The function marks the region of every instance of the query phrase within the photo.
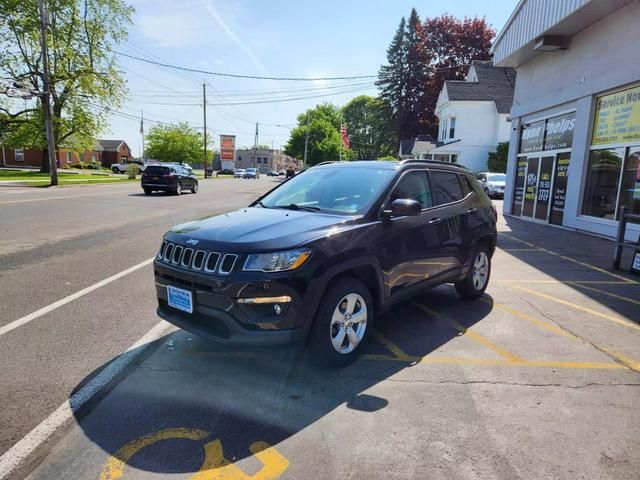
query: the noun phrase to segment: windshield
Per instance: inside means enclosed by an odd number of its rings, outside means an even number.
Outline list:
[[[293,206],[312,208],[331,213],[348,214],[362,214],[374,202],[390,179],[394,176],[395,171],[390,169],[342,167],[338,168],[325,168],[311,169],[293,178],[262,199],[261,205],[267,208],[288,208]]]
[[[505,182],[506,180],[506,174],[491,174],[489,175],[488,176],[488,181],[493,182]]]

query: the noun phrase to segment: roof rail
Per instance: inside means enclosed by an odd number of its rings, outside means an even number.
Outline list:
[[[325,165],[329,164],[338,163],[337,161],[325,161],[314,165],[312,166],[318,166]]]
[[[425,163],[437,165],[444,165],[455,166],[464,169],[469,170],[466,166],[456,163],[441,160],[423,159],[406,159],[399,162],[402,165],[409,163]]]

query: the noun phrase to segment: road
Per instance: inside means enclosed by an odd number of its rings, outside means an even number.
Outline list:
[[[179,197],[159,193],[148,197],[143,194],[138,184],[107,185],[50,189],[10,187],[0,188],[0,328],[72,294],[153,257],[159,246],[162,234],[176,224],[245,206],[260,193],[274,187],[277,181],[265,177],[257,181],[224,179],[202,181],[198,194],[185,194]],[[158,322],[154,309],[154,289],[152,267],[148,265],[83,297],[0,336],[0,455],[60,405],[80,381],[107,361],[122,352]]]
[[[595,478],[636,479],[640,460],[640,278],[608,270],[612,244],[607,240],[502,217],[490,285],[482,301],[461,302],[450,286],[441,286],[401,305],[376,320],[375,333],[362,358],[343,370],[322,370],[309,361],[303,349],[283,349],[270,352],[222,348],[175,329],[162,330],[155,347],[90,410],[75,417],[53,449],[43,449],[28,479],[70,478],[191,478],[195,479],[300,478],[443,478],[554,479]],[[256,182],[227,180],[203,182],[199,195],[144,197],[127,185],[48,191],[0,192],[2,313],[0,327],[122,271],[133,271],[0,336],[0,437],[4,451],[123,357],[122,352],[157,325],[151,268],[139,265],[155,253],[162,232],[175,223],[244,205],[257,193],[275,184],[267,178]],[[146,337],[134,347],[133,353],[148,344]]]

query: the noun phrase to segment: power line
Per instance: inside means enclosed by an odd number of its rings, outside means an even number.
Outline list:
[[[377,78],[377,75],[348,76],[330,77],[280,77],[260,76],[236,74],[210,71],[179,66],[144,58],[117,51],[113,51],[118,55],[151,64],[183,71],[217,76],[237,78],[261,80],[288,81],[323,81],[346,80],[353,80],[371,78]]]

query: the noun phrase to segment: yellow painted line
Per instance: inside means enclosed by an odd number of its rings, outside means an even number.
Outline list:
[[[580,261],[539,246],[518,238],[504,233],[499,233],[504,237],[521,243],[530,247],[571,262],[580,265],[598,272],[618,279],[631,284],[636,284],[640,283],[635,281],[588,263]]]
[[[404,361],[411,363],[419,361],[422,357],[418,356],[414,356],[410,355],[405,352],[397,345],[385,336],[380,332],[376,330],[372,330],[371,334],[382,344],[394,355],[396,360]]]
[[[612,293],[599,289],[580,284],[576,282],[567,282],[568,284],[576,286],[580,288],[600,293],[613,298],[620,300],[638,305],[640,305],[640,301],[631,298],[616,294]]]
[[[441,313],[431,309],[417,302],[413,302],[413,304],[434,318],[440,318],[447,322],[454,328],[471,339],[484,346],[506,359],[508,362],[519,363],[526,361],[524,359],[518,356],[495,344],[485,337],[463,326],[447,315]]]
[[[250,445],[249,449],[263,465],[261,469],[253,475],[249,475],[225,458],[223,454],[222,445],[219,439],[217,439],[204,445],[205,455],[205,459],[201,468],[190,480],[274,480],[278,478],[286,471],[289,466],[289,461],[274,448],[265,442],[256,442]]]
[[[533,248],[499,248],[497,249],[506,252],[537,252],[540,250]]]
[[[123,476],[125,466],[135,454],[144,448],[149,446],[157,442],[172,439],[188,439],[194,441],[198,441],[202,440],[208,436],[209,432],[197,429],[183,428],[172,428],[167,429],[140,437],[128,443],[118,450],[107,460],[100,474],[100,480],[116,480]]]
[[[0,202],[0,205],[14,204],[36,202],[43,202],[53,200],[64,200],[83,197],[97,196],[106,195],[119,194],[123,194],[122,190],[115,192],[104,192],[98,193],[84,194],[61,196],[54,196],[37,198],[5,201]]]
[[[545,329],[561,336],[575,340],[581,341],[578,337],[556,325],[550,323],[539,319],[521,311],[500,303],[493,303],[494,307],[506,312],[515,317],[519,318],[539,327]],[[491,302],[482,298],[480,300],[487,304],[491,304]]]
[[[518,285],[514,285],[515,288],[540,297],[575,309],[610,321],[636,330],[640,330],[640,325],[636,324],[629,320],[597,311],[553,296],[538,292],[534,290],[524,287]]]
[[[618,363],[596,362],[584,362],[562,361],[527,361],[522,364],[522,366],[529,367],[554,368],[555,369],[627,369],[627,367]]]

